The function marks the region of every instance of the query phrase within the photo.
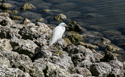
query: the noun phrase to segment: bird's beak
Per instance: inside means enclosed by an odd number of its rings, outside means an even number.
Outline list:
[[[67,27],[66,23],[65,26],[66,27]]]

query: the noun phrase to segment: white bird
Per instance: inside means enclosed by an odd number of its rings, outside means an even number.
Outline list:
[[[67,25],[66,24],[62,22],[63,23],[61,23],[56,27],[54,29],[51,35],[49,42],[49,46],[51,46],[60,39],[61,39],[64,32],[65,32],[65,28]]]

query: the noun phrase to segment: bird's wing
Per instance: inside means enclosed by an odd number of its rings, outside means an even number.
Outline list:
[[[49,44],[50,46],[54,44],[52,43],[55,43],[58,39],[62,38],[62,36],[65,30],[64,31],[61,27],[57,26],[53,31],[51,37],[49,41]]]

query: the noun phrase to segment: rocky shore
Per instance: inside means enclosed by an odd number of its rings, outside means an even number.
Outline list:
[[[44,23],[38,22],[35,24],[33,23],[29,20],[25,18],[22,24],[17,24],[10,18],[8,13],[4,12],[0,13],[0,77],[124,77],[124,68],[125,64],[124,62],[120,62],[117,58],[111,51],[116,51],[119,49],[117,47],[110,45],[108,45],[111,41],[105,38],[102,38],[103,44],[107,46],[107,50],[104,54],[100,54],[102,53],[96,51],[97,48],[100,48],[98,46],[78,41],[77,42],[77,44],[73,44],[75,39],[76,40],[78,40],[78,38],[72,38],[77,35],[75,35],[69,34],[67,38],[70,41],[72,41],[70,43],[64,40],[66,38],[62,39],[61,39],[57,42],[59,45],[59,50],[61,51],[60,55],[57,55],[57,49],[55,45],[49,47],[48,44],[49,39],[52,32],[52,31],[48,25]],[[80,38],[84,36],[87,36],[87,34],[83,34],[83,36],[79,36]],[[80,40],[83,41],[83,40],[84,39]]]

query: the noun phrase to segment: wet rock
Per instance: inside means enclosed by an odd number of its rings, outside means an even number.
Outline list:
[[[72,74],[72,77],[84,77],[82,75],[78,74],[74,73],[76,74]]]
[[[41,11],[45,12],[50,12],[50,10],[48,9],[45,9]]]
[[[9,68],[2,66],[0,66],[0,73],[1,71],[0,76],[3,77],[24,77],[22,76],[26,77],[30,77],[30,75],[29,74],[24,72],[21,70],[17,68]]]
[[[102,38],[102,41],[103,45],[107,45],[111,43],[112,42],[108,39],[104,38]]]
[[[12,50],[12,48],[10,44],[10,40],[4,39],[0,39],[0,50],[3,51],[3,50],[7,51]]]
[[[1,11],[6,12],[10,14],[17,14],[19,12],[16,10],[3,10]]]
[[[44,21],[44,18],[41,18],[36,21],[38,22]]]
[[[56,16],[55,15],[54,19],[60,21],[65,20],[66,19],[66,15],[62,14],[60,14]]]
[[[18,52],[20,54],[24,54],[30,56],[28,57],[33,57],[33,56],[35,53],[36,51],[37,53],[36,48],[38,48],[38,46],[32,41],[28,39],[29,40],[17,39],[11,39],[11,41],[10,41],[13,48],[13,51]]]
[[[80,25],[76,24],[74,28],[75,31],[78,32],[82,32],[82,27]]]
[[[90,68],[90,70],[92,74],[92,75],[97,76],[107,77],[110,73],[112,70],[111,71],[112,68],[109,64],[104,62],[99,62],[101,63],[93,63]]]
[[[106,48],[107,51],[116,52],[120,50],[120,48],[114,45],[108,45]]]
[[[68,38],[64,38],[64,40],[65,40],[67,44],[71,44],[71,42]]]
[[[15,15],[11,15],[10,18],[14,20],[19,20],[23,18],[20,16]]]
[[[124,77],[123,62],[122,64],[121,62],[117,60],[113,60],[109,62],[110,66],[111,64],[112,70],[109,76],[107,77]]]
[[[86,19],[93,18],[102,18],[104,16],[94,13],[87,13],[89,14],[85,14],[84,18],[88,18]]]
[[[98,49],[99,47],[95,45],[89,44],[90,43],[79,42],[79,44],[85,46],[87,48],[94,49]]]
[[[81,35],[75,32],[68,32],[68,36],[67,34],[69,40],[74,44],[78,44],[79,42],[83,41],[83,35]]]
[[[86,77],[87,76],[92,76],[91,72],[86,68],[80,67],[75,67],[72,71],[72,73],[77,73],[82,75]]]
[[[3,3],[2,5],[2,9],[9,9],[13,6],[9,3]]]
[[[30,10],[34,8],[35,8],[35,6],[29,3],[26,3],[21,6],[21,10],[24,11]]]

